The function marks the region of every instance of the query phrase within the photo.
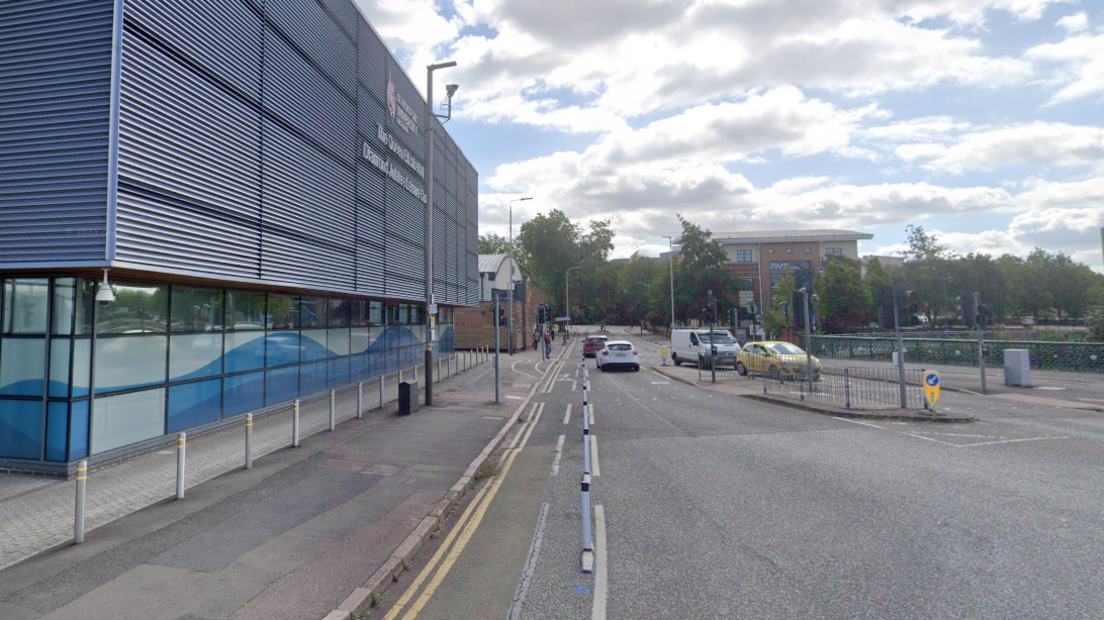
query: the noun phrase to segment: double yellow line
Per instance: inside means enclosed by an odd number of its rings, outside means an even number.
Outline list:
[[[401,620],[414,620],[435,593],[476,532],[510,469],[517,455],[525,446],[543,412],[544,403],[532,403],[530,411],[530,418],[505,449],[499,470],[492,483],[481,489],[461,516],[438,550],[400,598],[385,616],[383,620],[394,620],[407,609]]]

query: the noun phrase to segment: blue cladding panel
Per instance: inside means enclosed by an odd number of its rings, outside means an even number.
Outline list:
[[[105,255],[110,71],[113,6],[112,0],[26,1],[0,3],[0,119],[0,143],[4,144],[0,165],[0,262],[13,263],[32,261],[102,261]]]
[[[253,101],[259,102],[261,98],[261,69],[262,21],[260,15],[239,1],[211,0],[193,0],[186,2],[171,0],[127,0],[125,6],[127,17],[161,41],[166,48],[170,48],[224,81]],[[203,32],[205,36],[195,36],[195,32]]]
[[[355,39],[339,27],[317,2],[298,0],[266,0],[267,15],[297,47],[350,97],[354,95],[356,87],[356,69],[357,55]]]
[[[213,380],[173,386],[169,387],[168,404],[167,433],[173,433],[203,424],[219,420],[221,416],[222,390],[222,379]]]
[[[119,259],[242,276],[256,276],[257,269],[260,180],[260,165],[256,157],[260,147],[260,114],[214,84],[175,62],[148,42],[128,31],[124,39],[123,89],[120,126],[120,188],[118,234]]]
[[[355,105],[330,82],[322,77],[285,39],[270,29],[265,30],[265,105],[286,122],[304,133],[338,159],[351,165],[356,157],[355,134],[356,113]]]
[[[230,417],[258,409],[264,406],[265,373],[261,372],[224,378],[224,417]]]
[[[41,401],[0,400],[0,458],[39,459],[42,440],[42,424],[43,406]]]

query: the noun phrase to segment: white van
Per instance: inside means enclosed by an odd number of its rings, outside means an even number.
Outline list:
[[[686,363],[698,364],[704,367],[709,367],[710,349],[710,329],[693,328],[695,329],[676,329],[672,331],[671,346],[671,358],[675,365]],[[728,330],[714,328],[713,333],[717,351],[717,367],[735,367],[740,347],[736,340]]]

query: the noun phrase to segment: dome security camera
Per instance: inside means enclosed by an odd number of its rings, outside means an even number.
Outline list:
[[[107,271],[105,268],[104,273],[104,280],[99,286],[95,296],[95,301],[102,307],[106,307],[115,301],[116,296],[113,290],[107,280]]]

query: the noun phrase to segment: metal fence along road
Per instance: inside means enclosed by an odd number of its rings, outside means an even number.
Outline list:
[[[984,340],[984,362],[987,367],[1000,368],[1004,363],[1004,349],[1026,349],[1029,353],[1032,368],[1041,370],[1104,373],[1104,343],[1091,343]],[[816,356],[837,359],[854,359],[876,361],[890,361],[897,348],[896,339],[891,337],[847,336],[812,336],[811,352]],[[907,338],[905,346],[905,357],[908,364],[922,363],[973,366],[978,366],[978,350],[976,336],[974,340],[943,338]]]
[[[812,399],[837,405],[850,409],[855,406],[901,406],[899,372],[898,368],[845,368],[822,366],[818,381],[809,381],[798,378],[791,380],[778,380],[762,377],[763,393],[796,396],[803,400]],[[906,399],[905,407],[912,409],[928,409],[922,386],[923,369],[905,369]]]

